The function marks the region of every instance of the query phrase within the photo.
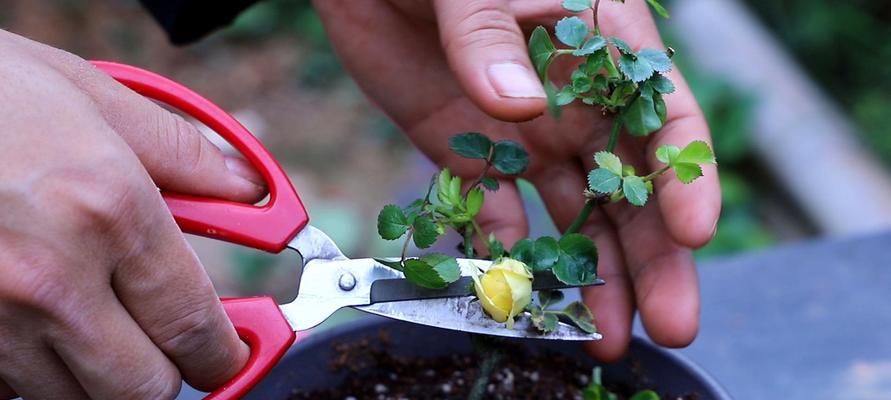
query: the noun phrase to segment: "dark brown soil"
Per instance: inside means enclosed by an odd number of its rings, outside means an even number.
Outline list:
[[[331,361],[329,367],[334,371],[348,373],[345,380],[340,386],[309,392],[296,389],[291,400],[356,400],[373,399],[386,400],[465,399],[476,378],[478,363],[475,356],[459,354],[438,358],[404,358],[392,355],[388,348],[392,347],[387,334],[383,332],[375,339],[364,339],[360,341],[335,345],[335,351],[339,356]],[[520,347],[510,346],[504,359],[490,379],[487,389],[487,399],[493,400],[510,399],[583,399],[582,390],[589,382],[592,370],[576,361],[555,353],[529,354]],[[627,399],[634,390],[643,388],[614,387],[607,384],[608,388],[619,395],[620,399]],[[667,400],[695,400],[695,396],[662,396]]]

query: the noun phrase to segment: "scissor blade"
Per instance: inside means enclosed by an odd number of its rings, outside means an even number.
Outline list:
[[[504,323],[497,322],[485,315],[478,301],[473,298],[467,296],[437,299],[414,300],[373,304],[364,306],[353,306],[353,308],[370,313],[404,321],[436,327],[460,331],[507,337],[558,340],[573,340],[578,341],[599,340],[603,337],[598,333],[588,334],[571,325],[559,323],[556,331],[544,334],[537,331],[527,316],[518,317],[513,329],[506,328]]]
[[[467,296],[473,294],[473,282],[470,276],[463,276],[443,289],[429,289],[421,287],[405,279],[384,279],[375,281],[371,287],[371,303],[400,301],[407,300],[430,299]],[[599,278],[587,285],[568,285],[561,282],[550,272],[534,274],[532,291],[561,289],[586,286],[603,285],[604,281]]]

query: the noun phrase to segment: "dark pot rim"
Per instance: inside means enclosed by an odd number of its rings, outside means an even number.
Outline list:
[[[307,336],[299,339],[284,357],[279,367],[283,367],[284,361],[296,356],[301,353],[308,352],[321,346],[329,346],[331,342],[343,337],[356,335],[360,332],[371,332],[407,323],[379,317],[369,317],[347,322],[330,328],[312,332]],[[693,377],[700,382],[702,386],[713,398],[723,400],[731,400],[732,398],[717,380],[698,365],[677,351],[659,347],[649,340],[635,335],[632,339],[631,347],[639,349],[641,353],[649,353],[665,359],[684,373]],[[441,329],[434,327],[429,327],[433,329]]]

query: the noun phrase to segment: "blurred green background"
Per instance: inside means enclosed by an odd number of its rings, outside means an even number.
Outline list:
[[[188,85],[233,113],[258,135],[284,165],[303,196],[315,224],[330,233],[351,255],[383,255],[395,251],[394,244],[376,239],[374,223],[376,212],[385,203],[400,199],[402,193],[415,194],[419,182],[426,181],[425,161],[378,110],[369,104],[338,63],[319,21],[306,0],[268,0],[242,14],[231,27],[183,49],[170,46],[160,29],[135,0],[4,0],[0,10],[0,27],[87,58],[118,60],[151,69]],[[885,113],[891,109],[891,6],[881,0],[746,0],[812,77],[838,102],[859,125],[863,142],[891,168],[891,138]],[[677,62],[685,72],[711,126],[721,170],[724,207],[715,240],[696,254],[700,258],[758,249],[783,241],[817,234],[811,223],[797,214],[778,222],[770,216],[791,207],[768,173],[761,171],[750,141],[752,108],[758,95],[731,87],[721,77],[699,73],[695,61],[684,57],[684,44],[674,39],[670,20],[662,27],[668,43],[678,50]],[[195,238],[193,243],[223,294],[292,293],[296,256],[278,257]],[[523,191],[536,203],[533,187]],[[531,219],[546,224],[546,218],[538,214]]]

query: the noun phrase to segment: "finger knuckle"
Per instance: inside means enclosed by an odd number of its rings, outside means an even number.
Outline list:
[[[443,47],[450,53],[471,48],[489,49],[506,46],[516,46],[518,37],[522,34],[510,13],[489,2],[477,1],[466,8],[466,13],[454,29],[453,34],[444,38]]]
[[[61,258],[41,252],[27,253],[23,252],[17,256],[10,257],[9,251],[4,258],[4,278],[0,287],[0,313],[4,321],[17,319],[7,314],[22,313],[32,317],[37,316],[53,316],[58,317],[61,310],[59,298],[70,298],[74,295],[70,277],[65,273],[64,262]]]
[[[129,385],[122,386],[117,393],[113,394],[111,398],[119,399],[146,400],[153,400],[174,399],[180,391],[182,382],[180,376],[175,370],[167,369],[163,369],[152,375],[149,379],[137,380]]]
[[[170,164],[176,166],[178,171],[183,174],[192,174],[196,172],[204,165],[208,152],[212,150],[208,146],[209,144],[197,130],[195,126],[178,115],[166,112],[156,113],[157,133],[165,151],[176,161]]]
[[[158,345],[166,354],[175,359],[187,359],[194,356],[203,349],[207,348],[208,343],[213,343],[218,325],[208,319],[217,304],[203,299],[187,302],[175,312],[168,314],[167,320],[158,327],[155,338]]]

